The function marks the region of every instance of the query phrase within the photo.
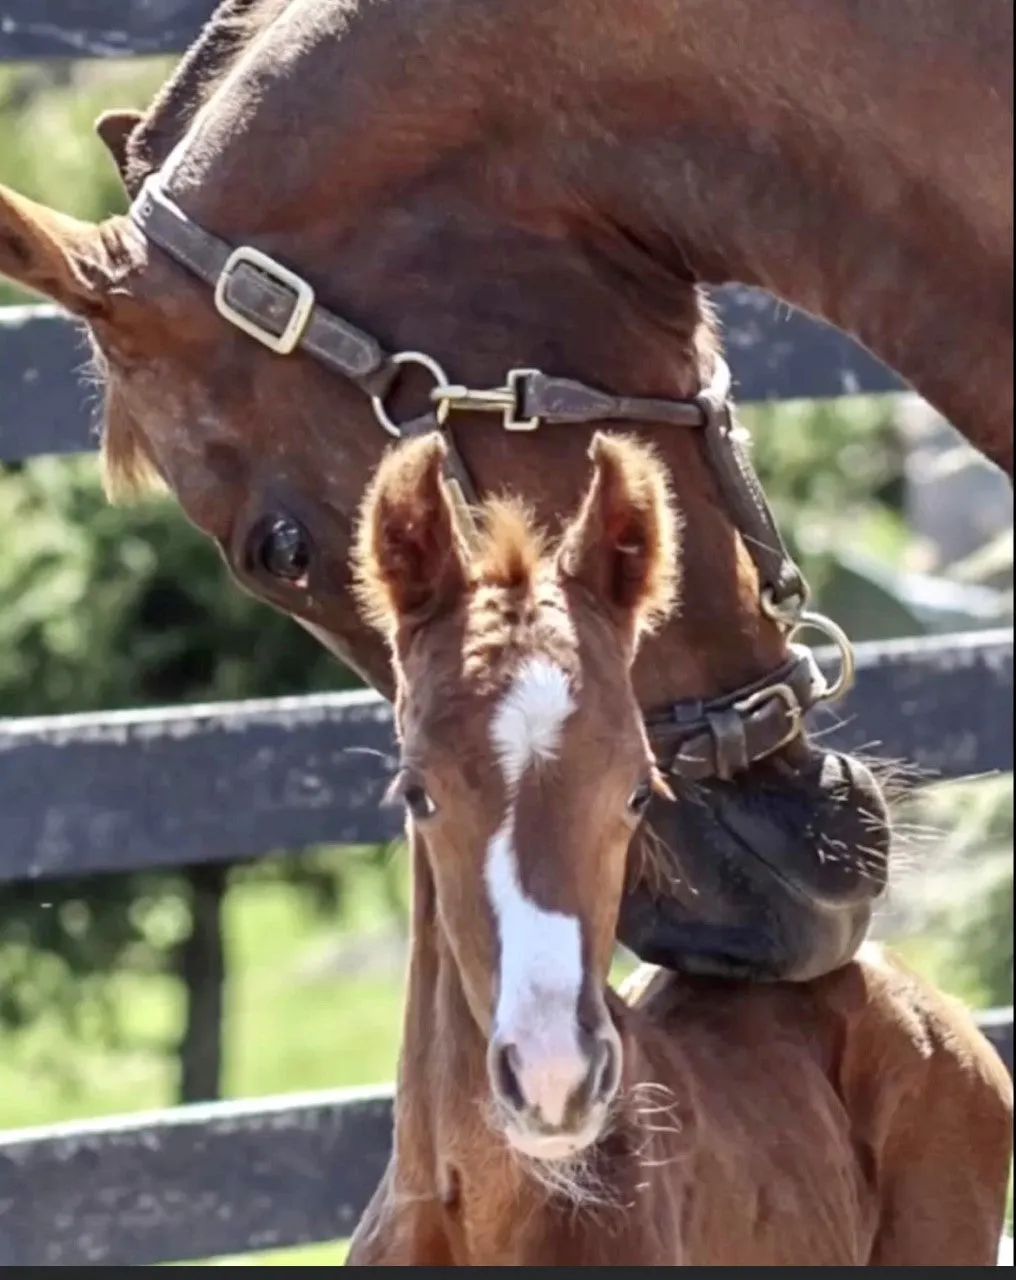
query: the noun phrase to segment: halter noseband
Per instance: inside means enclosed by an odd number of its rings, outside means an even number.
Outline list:
[[[319,304],[310,283],[251,246],[234,247],[195,224],[162,190],[156,174],[147,178],[129,213],[144,236],[213,289],[216,309],[228,322],[280,356],[303,351],[362,390],[369,399],[378,424],[396,440],[440,429],[447,441],[446,480],[456,502],[465,515],[479,497],[448,424],[452,414],[462,412],[498,413],[505,431],[529,432],[545,425],[622,422],[666,424],[701,431],[710,464],[733,521],[758,572],[763,610],[791,637],[802,628],[817,629],[833,640],[841,656],[840,675],[829,685],[806,647],[791,645],[792,658],[764,679],[709,700],[684,700],[646,718],[655,746],[672,755],[662,763],[671,772],[688,780],[729,779],[783,748],[801,733],[805,713],[817,703],[841,698],[853,683],[854,665],[851,645],[843,631],[826,617],[807,611],[808,585],[786,548],[760,482],[741,443],[730,405],[730,371],[719,357],[710,384],[692,398],[666,399],[615,396],[574,380],[549,376],[535,369],[511,369],[502,387],[475,389],[452,383],[439,363],[420,351],[389,353],[371,336]],[[389,414],[387,400],[406,365],[421,367],[433,379],[430,412],[399,424]]]

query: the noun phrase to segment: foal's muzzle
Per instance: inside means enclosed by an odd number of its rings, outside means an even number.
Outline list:
[[[510,1145],[521,1153],[535,1159],[549,1160],[568,1159],[598,1139],[621,1080],[622,1052],[620,1040],[609,1019],[598,1032],[562,1037],[559,1043],[545,1050],[495,1036],[488,1049],[488,1074],[501,1125]]]

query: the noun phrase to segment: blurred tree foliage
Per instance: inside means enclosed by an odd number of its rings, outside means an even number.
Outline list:
[[[902,878],[912,882],[897,907],[900,936],[916,940],[915,951],[923,967],[948,976],[950,988],[978,1006],[1011,1004],[1013,999],[1013,789],[1011,776],[971,779],[931,787],[912,799],[901,814],[903,830],[910,831],[909,867]]]
[[[169,501],[150,501],[120,510],[109,505],[101,492],[94,458],[42,459],[0,477],[0,521],[6,555],[0,558],[0,715],[40,714],[285,694],[350,687],[352,676],[293,622],[224,584],[224,568],[214,547],[189,526]],[[9,1030],[29,1026],[45,1015],[112,1033],[110,1020],[98,1017],[106,974],[128,967],[183,966],[191,939],[190,912],[201,879],[196,869],[107,876],[99,880],[4,886],[0,894],[0,1020]],[[304,890],[308,904],[335,911],[341,903],[341,858],[312,854],[269,862],[256,873],[280,876]],[[177,902],[175,930],[165,928],[166,914],[159,906],[169,896]]]
[[[44,459],[0,469],[0,715],[25,715],[349,688],[353,678],[297,626],[228,585],[218,555],[165,500],[112,509],[101,494],[94,458]],[[9,1033],[54,1015],[76,1030],[113,1037],[118,1033],[105,1003],[106,977],[126,966],[149,969],[177,966],[189,935],[195,880],[186,870],[0,888],[0,1024]],[[900,513],[900,457],[888,399],[748,410],[760,474],[821,599],[836,591],[836,547],[844,540],[897,560],[907,539]],[[123,208],[124,197],[113,167],[91,129],[103,107],[146,104],[169,64],[139,61],[122,64],[59,64],[46,67],[0,68],[0,180],[78,216],[96,218]],[[338,910],[343,884],[339,861],[325,850],[266,861],[241,873],[283,877],[302,886],[316,909]],[[976,927],[973,944],[1007,924],[995,916]],[[970,962],[991,969],[1000,963],[997,947],[978,959],[972,943]],[[0,303],[26,299],[0,281]],[[997,891],[984,897],[987,911],[1004,914]],[[378,851],[362,851],[368,865],[386,866]],[[909,628],[906,614],[892,626]]]
[[[184,520],[170,499],[153,499],[128,507],[112,508],[102,494],[96,458],[45,458],[0,467],[0,526],[5,554],[0,559],[0,715],[47,714],[224,699],[280,696],[354,687],[359,681],[292,621],[242,593],[230,583],[216,549]],[[107,1042],[119,1034],[106,997],[108,975],[126,969],[176,971],[189,986],[192,1007],[199,992],[194,974],[195,957],[215,958],[214,899],[225,887],[216,870],[182,869],[0,887],[0,1026],[8,1035],[55,1017],[74,1033],[101,1035]],[[124,197],[116,170],[91,130],[96,115],[107,106],[145,106],[171,64],[152,60],[118,65],[88,63],[0,69],[0,179],[31,196],[82,217],[99,218],[124,207]],[[366,869],[382,879],[381,891],[394,905],[399,892],[385,848],[349,850],[309,850],[233,868],[233,874],[283,880],[300,891],[308,909],[335,917],[341,912],[348,875]],[[210,1060],[208,1023],[184,1028],[180,1077],[189,1079],[188,1054],[197,1062]],[[31,300],[0,281],[0,303]],[[203,918],[203,937],[193,925]]]
[[[882,629],[874,619],[891,618],[894,635],[921,631],[918,621],[904,612],[900,617],[900,602],[873,581],[864,584],[871,598],[864,601],[873,617],[866,628],[857,599],[839,599],[848,593],[848,571],[841,555],[845,545],[891,564],[900,564],[909,537],[902,513],[902,452],[894,421],[894,397],[874,396],[845,400],[744,406],[740,415],[751,431],[753,459],[791,550],[804,570],[818,603],[835,615],[850,617],[851,634],[859,639],[871,638]]]

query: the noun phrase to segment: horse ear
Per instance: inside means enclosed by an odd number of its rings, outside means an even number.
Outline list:
[[[418,626],[455,603],[468,582],[467,554],[450,497],[442,477],[447,445],[437,432],[399,444],[384,457],[363,499],[353,565],[360,601],[368,618],[381,629],[389,632]]]
[[[97,119],[94,127],[96,133],[112,157],[122,179],[126,183],[130,166],[129,141],[135,130],[144,118],[141,112],[128,109],[116,109],[103,112]]]
[[[669,496],[666,470],[648,446],[627,438],[596,433],[589,449],[595,472],[578,513],[564,531],[557,564],[563,576],[584,586],[615,619],[633,649],[640,635],[667,617],[675,602],[678,572],[678,518]]]
[[[81,221],[45,207],[0,185],[0,275],[43,295],[75,314],[92,319],[106,309],[111,275],[109,255],[100,226]]]

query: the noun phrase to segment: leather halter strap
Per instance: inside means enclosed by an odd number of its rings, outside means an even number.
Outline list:
[[[809,589],[789,553],[735,426],[730,404],[730,371],[719,357],[711,383],[692,398],[674,399],[616,396],[572,379],[553,377],[533,369],[512,369],[502,387],[480,390],[452,384],[437,361],[420,352],[389,353],[371,335],[319,304],[310,283],[254,247],[231,245],[197,225],[162,191],[157,174],[148,178],[130,209],[131,219],[146,238],[212,288],[217,311],[233,325],[280,356],[303,351],[368,395],[378,422],[395,439],[441,429],[447,441],[446,477],[456,500],[465,508],[479,499],[447,422],[455,412],[497,412],[506,431],[529,431],[543,425],[619,422],[666,424],[702,432],[710,464],[730,514],[757,569],[764,605],[790,631],[804,619]],[[684,701],[646,719],[653,741],[675,753],[664,765],[683,777],[728,779],[785,746],[800,732],[804,713],[819,700],[833,696],[807,650],[795,645],[793,659],[763,680],[708,701]],[[423,367],[433,380],[430,412],[398,424],[390,418],[385,404],[405,366]]]

